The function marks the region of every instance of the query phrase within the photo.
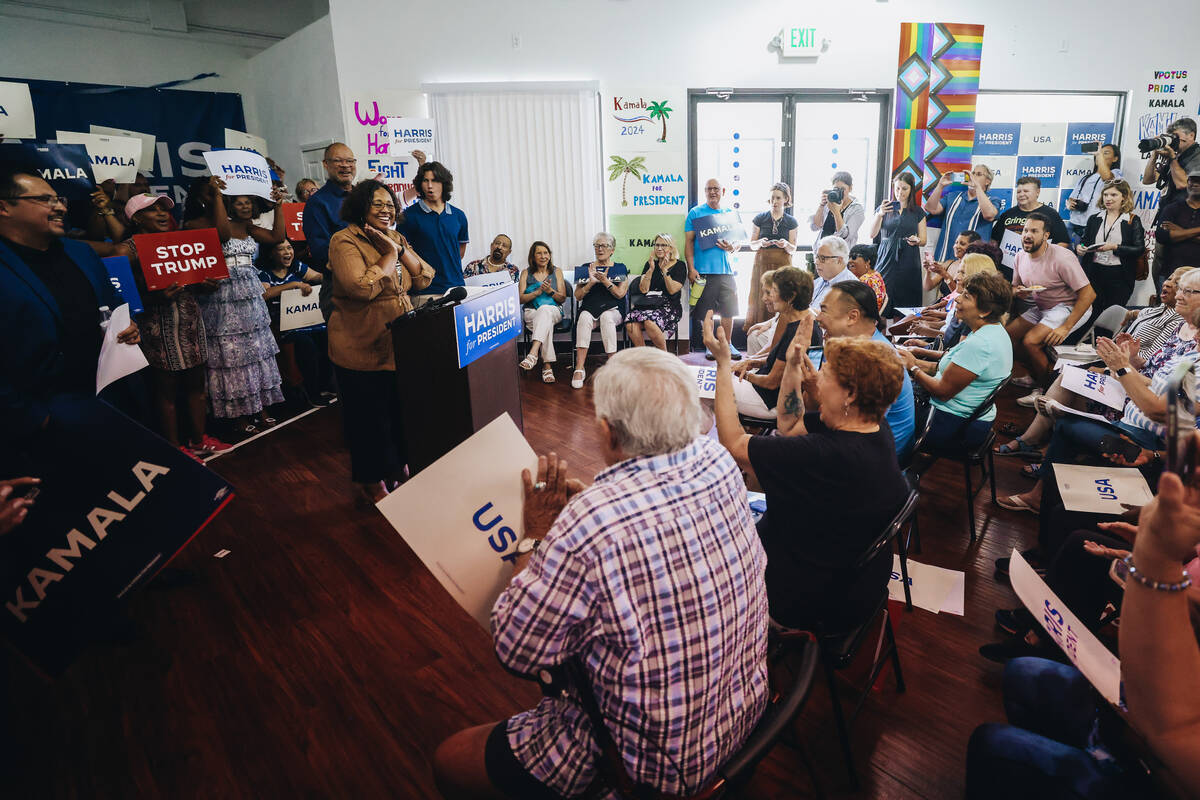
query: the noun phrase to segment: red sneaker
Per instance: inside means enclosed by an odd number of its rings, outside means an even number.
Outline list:
[[[199,443],[192,442],[187,446],[195,455],[202,456],[207,456],[228,451],[234,446],[221,441],[209,435],[203,435]]]
[[[191,448],[185,445],[180,445],[178,448],[180,451],[195,461],[199,463],[203,463],[203,461],[200,457],[196,455]]]

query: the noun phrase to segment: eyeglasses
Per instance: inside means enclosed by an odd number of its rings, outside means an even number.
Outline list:
[[[593,245],[594,249],[613,249],[613,246],[606,243],[594,243]]]
[[[18,196],[9,196],[2,198],[10,201],[27,200],[51,207],[56,203],[66,207],[68,202],[68,198],[60,195],[20,195]]]
[[[1176,291],[1177,295],[1184,295],[1189,296],[1196,295],[1200,295],[1200,289],[1195,289],[1181,288]]]
[[[395,205],[389,201],[373,201],[369,206],[373,209],[395,210]]]
[[[353,166],[358,162],[353,158],[338,158],[336,159],[325,159],[326,163],[338,166]]]
[[[816,257],[816,261],[822,263],[826,263],[832,261],[839,261],[843,259],[838,256],[834,256],[818,255]]]

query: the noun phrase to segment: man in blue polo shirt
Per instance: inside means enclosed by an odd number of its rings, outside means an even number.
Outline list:
[[[689,280],[694,284],[703,278],[705,282],[704,289],[693,310],[693,319],[703,319],[708,310],[712,310],[718,315],[726,334],[726,341],[732,341],[732,324],[738,310],[737,291],[729,254],[735,251],[735,245],[724,239],[718,239],[715,245],[706,248],[696,245],[696,222],[704,217],[730,213],[730,209],[721,206],[721,200],[725,192],[718,179],[710,178],[705,184],[705,202],[692,208],[687,215],[685,222],[685,260],[687,264]],[[735,360],[741,356],[735,352]]]
[[[461,210],[449,204],[452,191],[452,176],[448,169],[435,160],[420,166],[414,180],[419,199],[416,204],[405,209],[398,229],[406,238],[415,251],[435,269],[434,281],[421,294],[412,296],[414,306],[418,306],[456,286],[464,286],[462,261],[469,239],[467,217]]]
[[[940,216],[940,232],[933,257],[938,262],[953,260],[953,245],[958,235],[967,230],[976,230],[982,239],[988,239],[992,228],[991,223],[998,214],[998,209],[987,194],[994,177],[992,170],[984,164],[976,164],[967,176],[966,183],[946,190],[952,182],[953,173],[944,173],[932,190],[925,204],[925,211],[930,217]]]
[[[303,229],[310,254],[309,265],[323,275],[319,297],[321,310],[327,321],[332,307],[331,293],[333,282],[329,276],[328,257],[329,245],[332,235],[345,227],[347,223],[341,219],[340,212],[343,201],[352,186],[356,172],[356,160],[353,151],[344,143],[333,143],[324,150],[323,165],[328,176],[326,183],[306,201],[303,216]]]

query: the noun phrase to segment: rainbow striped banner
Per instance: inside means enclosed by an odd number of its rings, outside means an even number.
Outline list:
[[[902,23],[899,40],[898,73],[893,145],[893,175],[908,172],[918,179],[926,194],[945,172],[969,168],[974,135],[975,117],[983,39],[983,26],[963,23]]]

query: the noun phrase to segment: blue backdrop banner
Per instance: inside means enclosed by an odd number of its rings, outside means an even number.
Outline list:
[[[186,188],[193,178],[208,174],[202,153],[214,146],[224,147],[225,129],[246,130],[241,95],[232,93],[101,85],[0,77],[0,80],[28,83],[30,89],[39,141],[55,140],[58,130],[88,132],[93,124],[154,135],[156,139],[154,164],[142,166],[142,172],[148,175],[153,191],[170,195],[180,209],[186,197]]]

